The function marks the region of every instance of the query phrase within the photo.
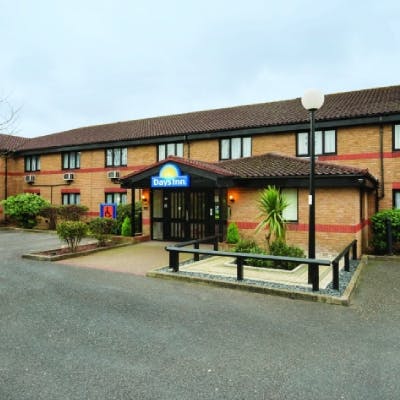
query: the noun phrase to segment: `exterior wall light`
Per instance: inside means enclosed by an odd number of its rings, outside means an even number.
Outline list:
[[[235,199],[233,195],[231,195],[233,194],[229,195],[229,202],[234,203],[235,201]]]

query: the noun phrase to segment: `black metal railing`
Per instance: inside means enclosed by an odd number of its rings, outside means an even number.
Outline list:
[[[237,280],[240,281],[244,279],[244,261],[249,258],[251,259],[277,261],[294,262],[300,264],[307,264],[313,281],[311,282],[313,291],[319,291],[319,265],[330,266],[331,264],[330,260],[310,259],[278,256],[266,255],[262,255],[251,253],[245,253],[218,251],[218,236],[215,237],[210,237],[199,240],[190,241],[171,246],[166,246],[166,249],[169,253],[169,267],[175,272],[179,271],[179,253],[193,254],[195,262],[199,260],[200,255],[212,256],[231,257],[236,259],[237,273]],[[210,241],[210,240],[214,240],[214,250],[200,249],[199,247],[199,243]],[[184,248],[192,244],[196,248]]]
[[[350,252],[351,250],[353,260],[357,260],[357,240],[353,240],[350,244],[346,246],[343,250],[332,262],[332,281],[333,289],[339,290],[339,264],[341,259],[344,258],[344,270],[348,272],[350,271]]]

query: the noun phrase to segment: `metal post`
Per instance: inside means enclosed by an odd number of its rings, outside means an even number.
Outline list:
[[[194,256],[194,261],[199,261],[200,259],[200,255],[199,253],[195,253]],[[199,247],[199,242],[195,242],[197,243],[194,243],[194,249],[197,249],[198,251]]]
[[[237,262],[236,260],[237,266],[237,280],[243,280],[243,263],[244,261],[242,257],[237,257]]]
[[[353,241],[352,252],[352,258],[353,260],[357,260],[357,240],[355,240]]]
[[[348,249],[345,254],[344,256],[345,262],[344,268],[346,272],[349,272],[350,270],[350,265],[349,258],[350,254],[348,253],[350,253],[350,249]]]
[[[314,140],[315,132],[315,110],[310,110],[310,132],[309,139],[310,161],[309,191],[309,238],[308,257],[311,259],[315,259],[315,138]]]
[[[319,289],[319,265],[315,264],[312,265],[313,275],[312,290],[314,291],[318,291]]]
[[[339,290],[339,265],[338,261],[334,261],[332,264],[333,272],[333,289],[338,290]]]
[[[219,247],[218,243],[219,235],[215,235],[214,240],[213,247],[214,251],[218,251],[218,245]]]
[[[179,252],[175,250],[169,250],[169,266],[174,272],[178,272],[179,270]]]

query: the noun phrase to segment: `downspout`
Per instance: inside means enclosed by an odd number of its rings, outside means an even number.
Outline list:
[[[379,183],[380,192],[378,196],[378,201],[384,198],[385,194],[385,187],[384,166],[384,146],[383,135],[384,131],[383,129],[383,125],[381,122],[379,129],[379,137],[380,145],[379,143],[380,151],[380,185]],[[382,117],[380,117],[380,121],[382,121]]]
[[[7,199],[8,195],[8,155],[6,152],[4,156],[5,160],[5,170],[4,187],[4,199]]]
[[[190,159],[190,140],[189,142],[188,137],[186,134],[184,137],[184,140],[187,144],[187,158]]]

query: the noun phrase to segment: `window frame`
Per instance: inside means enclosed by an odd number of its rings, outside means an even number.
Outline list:
[[[79,151],[68,151],[70,152],[65,152],[61,153],[61,166],[62,170],[80,169],[81,159],[81,152]],[[74,154],[75,158],[75,166],[73,167],[71,167],[71,155]],[[69,158],[68,159],[67,162],[68,166],[66,167],[64,166],[65,162],[65,157]]]
[[[126,147],[110,147],[105,149],[105,167],[117,168],[120,167],[126,167],[127,165],[128,153],[128,148]],[[120,164],[116,164],[117,153],[119,151]],[[107,153],[111,152],[111,158],[112,160],[110,164],[108,162],[109,158]]]
[[[161,161],[165,159],[169,156],[171,155],[181,157],[185,156],[184,155],[184,143],[182,142],[172,142],[168,143],[162,143],[158,144],[157,149],[157,161]],[[174,146],[174,149],[173,154],[168,154],[168,146]],[[161,147],[164,147],[163,154],[164,152],[164,157],[162,158],[160,157],[161,153]],[[179,153],[179,151],[181,148],[181,154],[177,154]]]
[[[24,171],[27,172],[36,172],[40,171],[40,155],[30,155],[24,157]],[[32,168],[32,161],[35,160],[35,168]],[[29,168],[27,167],[28,163],[28,159],[29,161]]]
[[[114,192],[108,191],[110,192],[105,192],[105,203],[125,204],[123,205],[128,204],[128,199],[127,192],[119,192],[121,191]],[[115,201],[115,195],[119,195],[120,196],[120,200],[119,202]],[[109,201],[108,196],[112,196],[112,201]],[[122,198],[124,195],[125,201],[122,201]]]
[[[80,205],[80,192],[76,191],[78,192],[74,192],[62,193],[61,196],[61,204],[64,205]],[[71,199],[73,195],[74,197],[74,202],[71,202]],[[68,199],[66,203],[64,200],[66,198]],[[78,195],[78,202],[76,201],[77,197]]]
[[[318,133],[321,132],[321,142],[322,152],[315,151],[315,156],[333,155],[337,155],[337,129],[319,129],[315,131],[314,142]],[[310,131],[298,131],[296,134],[296,157],[310,157],[310,148],[309,141]],[[326,151],[326,136],[327,132],[334,132],[334,143],[335,151]],[[300,135],[306,135],[307,141],[307,153],[300,153],[299,149],[300,141]]]
[[[287,195],[285,195],[285,191],[294,191],[296,195],[296,204],[294,205],[295,209],[296,219],[284,219],[289,223],[298,223],[299,217],[299,189],[297,188],[289,188],[282,187],[284,188],[280,188],[281,194],[287,197]],[[285,217],[284,214],[283,217]]]
[[[399,195],[400,197],[400,189],[393,189],[392,192],[392,208],[395,209],[400,209],[400,198],[399,201],[399,207],[396,207],[396,195]]]
[[[392,129],[392,151],[400,151],[400,124],[393,124]],[[398,128],[398,132],[399,138],[397,148],[396,145],[396,127]]]
[[[251,157],[252,155],[252,136],[237,136],[235,137],[221,138],[219,141],[219,160],[222,161],[227,160],[238,159],[246,157]],[[240,156],[238,157],[232,158],[232,151],[233,145],[232,147],[233,142],[239,140],[240,140]],[[244,142],[245,138],[249,140],[249,154],[244,155]],[[223,146],[223,144],[226,140],[228,143],[228,155],[227,157],[223,157],[223,153],[225,153]]]

